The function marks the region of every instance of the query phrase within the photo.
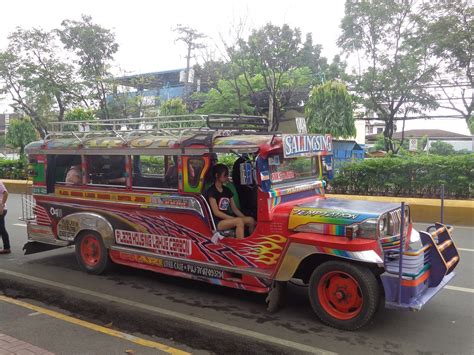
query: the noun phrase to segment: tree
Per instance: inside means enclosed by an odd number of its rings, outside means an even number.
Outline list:
[[[64,121],[92,121],[96,120],[95,114],[94,114],[93,110],[89,109],[85,109],[81,107],[77,107],[65,113]],[[63,131],[80,131],[81,129],[78,124],[73,124],[69,125],[63,125]],[[86,126],[82,129],[86,130]],[[92,129],[97,128],[98,127],[92,127]]]
[[[312,36],[308,33],[303,43],[300,28],[291,28],[286,24],[278,26],[269,23],[263,27],[252,30],[247,39],[243,38],[241,25],[235,31],[235,40],[231,43],[224,43],[226,58],[229,64],[226,79],[230,81],[239,100],[239,113],[243,113],[247,100],[246,95],[250,96],[250,101],[255,107],[255,113],[260,115],[267,114],[271,122],[272,130],[278,129],[279,121],[287,109],[302,109],[303,103],[307,98],[312,85],[322,83],[328,68],[327,60],[320,56],[321,46],[313,44]],[[262,84],[263,88],[253,86],[253,83]],[[243,92],[241,78],[245,87]]]
[[[185,102],[181,99],[179,98],[176,98],[164,101],[160,107],[160,116],[168,116],[185,115],[188,113]]]
[[[338,45],[348,53],[360,53],[369,64],[351,77],[351,86],[358,96],[358,102],[377,115],[379,119],[385,122],[384,134],[387,151],[397,152],[400,147],[395,145],[392,139],[395,120],[403,120],[403,129],[407,118],[412,113],[422,114],[427,110],[435,109],[437,105],[435,96],[425,87],[433,81],[438,65],[429,55],[427,45],[420,36],[420,19],[426,14],[411,0],[378,0],[368,1],[346,0],[344,17],[341,26],[343,32],[338,41]],[[402,135],[401,144],[405,141]]]
[[[444,73],[448,75],[447,79],[439,78],[438,83],[448,104],[441,104],[440,106],[454,111],[462,115],[474,135],[474,71],[473,61],[474,51],[474,8],[471,1],[465,0],[433,0],[425,3],[426,17],[420,19],[424,24],[423,28],[425,28],[424,37],[427,42],[431,44],[431,48],[435,56],[443,60],[444,68]],[[446,84],[450,86],[455,85],[454,89],[445,89]]]
[[[439,155],[450,155],[455,154],[455,152],[454,148],[451,144],[441,141],[437,141],[432,143],[429,149],[429,153]]]
[[[222,79],[218,81],[216,88],[212,88],[208,93],[194,95],[195,98],[204,101],[203,105],[194,112],[204,114],[220,113],[225,114],[245,114],[250,115],[255,114],[255,107],[252,103],[249,90],[244,78],[242,75],[234,80]],[[258,84],[254,82],[258,80],[255,78],[250,78],[252,87],[255,89]]]
[[[20,156],[24,156],[24,148],[28,143],[32,142],[37,139],[37,133],[34,126],[29,118],[26,117],[21,119],[13,119],[10,121],[9,128],[6,135],[6,143],[16,148],[20,148]]]
[[[54,116],[58,120],[62,120],[68,107],[78,102],[81,98],[80,91],[74,79],[74,70],[72,65],[59,58],[56,43],[58,39],[54,32],[48,32],[35,28],[28,30],[19,28],[8,36],[9,42],[7,49],[0,53],[0,78],[4,83],[0,91],[9,94],[13,102],[14,108],[30,116],[35,127],[43,138],[47,131],[46,123],[49,116]]]
[[[305,113],[308,123],[308,129],[310,133],[317,133],[330,134],[336,137],[348,138],[356,135],[356,131],[353,114],[352,99],[345,85],[336,81],[332,81],[313,88],[305,108]]]
[[[64,20],[61,24],[62,27],[57,31],[65,48],[75,53],[77,57],[77,62],[79,66],[79,74],[89,89],[90,89],[91,97],[98,102],[99,112],[99,116],[106,119],[110,119],[107,100],[107,95],[111,90],[111,75],[109,71],[110,62],[114,60],[114,56],[118,49],[118,45],[115,41],[115,36],[113,32],[92,22],[91,16],[82,15],[82,21]]]
[[[186,64],[186,68],[184,90],[184,94],[186,101],[189,96],[189,85],[190,63],[191,59],[193,50],[202,48],[205,46],[199,42],[207,36],[197,31],[196,29],[178,24],[174,30],[178,35],[175,41],[180,41],[185,43],[187,47]]]
[[[285,24],[281,27],[269,24],[257,30],[253,30],[247,40],[239,40],[237,48],[227,48],[232,60],[239,68],[245,79],[248,89],[253,97],[259,113],[263,113],[265,100],[259,100],[257,93],[250,83],[250,77],[261,75],[268,100],[267,110],[272,130],[278,129],[279,120],[284,111],[283,101],[289,102],[288,98],[284,100],[284,93],[291,97],[291,93],[295,91],[295,87],[284,87],[284,77],[291,77],[295,70],[300,68],[303,54],[310,57],[314,48],[309,49],[309,43],[303,52],[300,28],[291,28]],[[309,81],[306,89],[309,91]]]

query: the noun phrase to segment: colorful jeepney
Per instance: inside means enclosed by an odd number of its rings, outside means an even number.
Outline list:
[[[67,123],[70,130],[76,123],[89,128],[80,132],[63,129],[27,146],[33,182],[31,213],[26,215],[28,242],[25,247],[27,253],[54,247],[75,245],[77,261],[86,272],[101,274],[113,263],[255,292],[268,294],[269,309],[280,306],[286,283],[294,279],[307,285],[310,302],[317,316],[325,323],[338,328],[352,330],[362,327],[372,318],[381,301],[389,308],[418,310],[452,278],[460,256],[451,238],[452,228],[438,223],[434,232],[416,231],[412,226],[409,207],[397,204],[332,198],[325,195],[322,158],[332,153],[332,138],[327,135],[287,135],[267,131],[267,119],[260,117],[214,115],[191,117]],[[205,193],[212,179],[211,169],[221,154],[233,154],[238,162],[231,168],[240,178],[230,186],[236,200],[243,204],[251,198],[256,201],[253,213],[257,221],[255,232],[243,239],[228,237],[225,231],[217,231]],[[82,181],[74,186],[64,179],[70,165],[80,165]],[[110,184],[110,166],[123,178],[123,183]],[[166,176],[173,168],[176,174],[176,182]],[[109,171],[100,171],[105,165]]]

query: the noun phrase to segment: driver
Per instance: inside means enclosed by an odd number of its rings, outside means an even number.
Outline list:
[[[217,230],[219,231],[236,228],[236,236],[239,240],[244,238],[245,227],[249,227],[249,232],[252,233],[255,228],[255,221],[253,217],[246,216],[236,207],[231,190],[223,185],[229,178],[229,170],[225,164],[216,164],[213,169],[213,176],[216,182],[208,189],[207,194],[213,217]],[[228,214],[229,206],[234,216]]]

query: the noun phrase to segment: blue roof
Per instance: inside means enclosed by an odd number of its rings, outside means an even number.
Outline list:
[[[333,143],[333,150],[344,150],[348,151],[358,150],[363,151],[363,149],[358,143],[354,141],[344,140],[334,140]]]

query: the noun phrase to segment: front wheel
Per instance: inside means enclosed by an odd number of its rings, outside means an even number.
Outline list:
[[[98,275],[106,271],[109,267],[111,263],[108,253],[101,236],[97,232],[91,231],[83,231],[76,237],[75,248],[76,257],[79,264],[83,270],[89,273]]]
[[[311,304],[314,311],[321,320],[326,324],[339,329],[348,330],[355,330],[361,328],[371,320],[377,309],[379,302],[379,286],[373,273],[366,267],[342,261],[330,261],[322,264],[314,270],[311,276],[309,286],[309,295]]]

